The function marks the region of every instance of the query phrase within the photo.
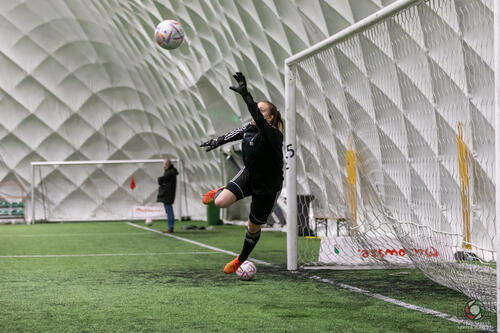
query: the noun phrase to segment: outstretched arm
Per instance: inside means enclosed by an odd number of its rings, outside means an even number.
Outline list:
[[[257,127],[269,138],[277,134],[279,131],[277,128],[269,124],[264,117],[261,112],[249,91],[247,90],[247,86],[245,76],[240,72],[236,72],[233,76],[237,82],[239,86],[231,86],[230,89],[236,92],[241,95],[247,105],[249,111],[251,115],[254,120]]]
[[[234,130],[226,134],[213,139],[207,141],[201,144],[200,147],[207,147],[206,151],[208,152],[216,148],[229,142],[240,140],[243,138],[243,134],[247,126],[251,125],[249,124],[246,125],[240,128]]]

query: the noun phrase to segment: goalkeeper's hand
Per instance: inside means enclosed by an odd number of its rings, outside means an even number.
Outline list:
[[[208,152],[222,145],[223,138],[221,137],[218,138],[209,140],[201,144],[200,147],[207,147],[206,150],[206,152]]]
[[[231,86],[230,89],[240,94],[240,95],[244,95],[248,93],[246,81],[245,76],[240,72],[236,72],[233,76],[233,78],[237,81],[238,85],[239,86]]]

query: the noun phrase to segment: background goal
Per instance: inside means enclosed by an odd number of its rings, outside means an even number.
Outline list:
[[[151,159],[149,160],[123,160],[89,161],[41,162],[32,162],[32,177],[31,204],[27,211],[31,213],[27,219],[33,223],[40,221],[98,221],[135,219],[134,206],[150,206],[163,213],[161,203],[155,203],[158,190],[157,178],[163,174],[163,159]],[[171,159],[179,172],[177,179],[176,199],[174,205],[174,209],[177,219],[187,215],[184,175],[182,168],[182,162],[177,159]]]

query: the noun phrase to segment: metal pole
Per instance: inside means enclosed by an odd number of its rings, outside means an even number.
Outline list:
[[[496,229],[495,241],[496,249],[496,261],[497,279],[496,283],[497,297],[497,332],[500,332],[499,317],[500,319],[500,264],[500,219],[499,221],[500,213],[500,135],[500,0],[495,0],[494,5],[494,62],[495,84],[495,91],[494,95],[495,99],[495,105],[494,109],[495,115],[495,178],[496,200],[496,217],[495,215]]]
[[[32,162],[32,165],[82,165],[105,164],[119,164],[142,163],[154,163],[163,162],[163,159],[142,159],[138,160],[100,160],[78,161],[54,161],[36,162]],[[170,159],[174,163],[178,162],[178,159]]]
[[[295,121],[296,117],[295,102],[295,78],[294,74],[289,66],[285,64],[285,98],[286,140],[286,191],[287,213],[287,270],[297,270],[297,211],[296,174],[296,125]]]
[[[184,162],[184,160],[182,160],[182,178],[183,186],[184,200],[185,210],[185,214],[186,220],[189,216],[187,199],[187,179],[186,170]]]
[[[34,224],[35,222],[35,197],[34,193],[35,189],[35,170],[34,163],[31,163],[31,203],[32,213],[30,221],[30,224]]]
[[[225,185],[226,183],[227,175],[226,166],[226,157],[224,151],[221,149],[220,151],[219,158],[221,165],[221,185]],[[221,217],[223,221],[226,220],[227,220],[228,212],[227,214],[228,209],[222,209],[221,214],[222,212],[222,216]]]
[[[183,211],[183,205],[182,198],[180,198],[181,188],[183,181],[183,164],[181,160],[177,159],[178,172],[180,176],[179,175],[178,180],[176,184],[176,195],[175,197],[177,198],[174,204],[175,210],[176,210],[178,215],[177,216],[178,220],[181,221],[183,216],[184,216]]]

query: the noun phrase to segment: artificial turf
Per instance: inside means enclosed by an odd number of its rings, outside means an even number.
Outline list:
[[[292,274],[285,269],[286,257],[286,234],[279,232],[264,232],[252,256],[275,265],[270,267],[257,264],[258,272],[256,281],[245,282],[222,273],[223,266],[232,256],[166,236],[137,228],[122,222],[109,223],[80,223],[0,226],[0,332],[291,332],[447,332],[468,331],[468,327],[450,321],[407,309],[310,279],[313,274],[360,287],[411,303],[458,316],[456,308],[467,300],[463,295],[435,284],[416,270],[352,271],[327,271]],[[208,230],[183,230],[187,225],[206,226],[205,222],[177,222],[175,235],[229,251],[240,252],[245,228],[232,225],[215,226]],[[156,222],[152,229],[165,229],[165,222]]]

